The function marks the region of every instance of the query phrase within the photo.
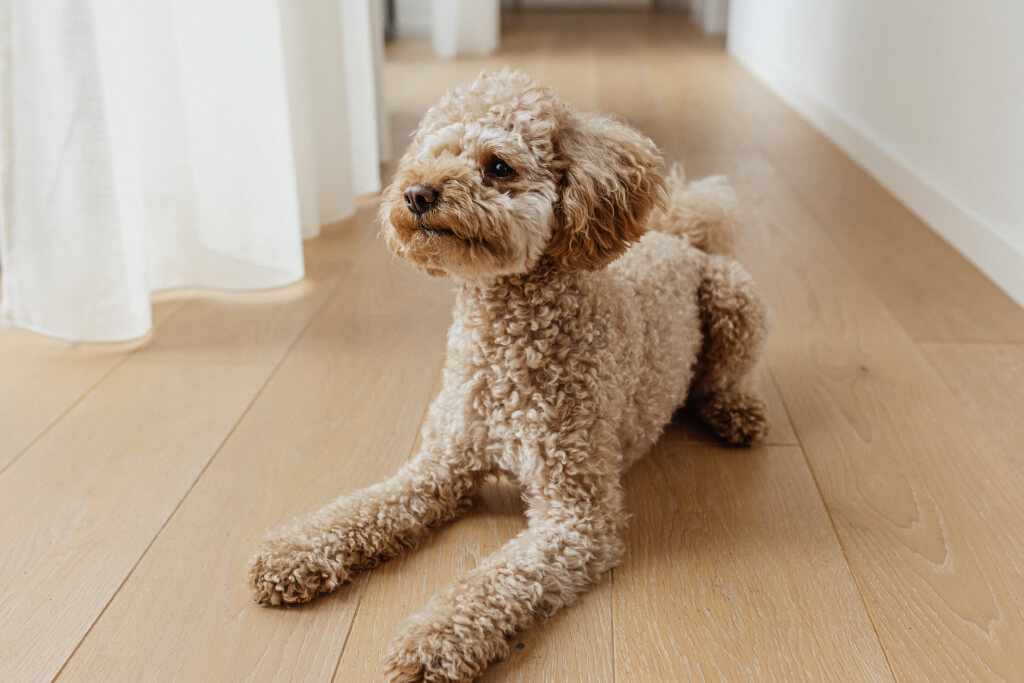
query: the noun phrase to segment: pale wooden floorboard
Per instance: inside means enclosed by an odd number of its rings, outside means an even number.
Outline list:
[[[750,264],[776,310],[778,325],[769,342],[768,361],[897,678],[930,680],[1017,678],[1024,666],[1013,643],[1024,642],[1024,607],[1016,599],[1024,590],[1024,540],[1016,530],[1024,528],[1024,486],[984,433],[962,409],[913,340],[856,274],[781,178],[780,171],[764,162],[744,161],[732,170],[768,257]]]
[[[926,354],[935,368],[951,388],[964,412],[985,435],[987,439],[1024,479],[1024,344],[938,343],[922,344]]]
[[[746,451],[686,442],[671,430],[627,478],[631,515],[625,561],[614,572],[615,616],[615,673],[620,681],[651,681],[894,680],[799,447],[764,446]]]
[[[0,657],[0,680],[45,680],[55,675],[245,409],[264,378],[268,368],[249,364],[169,364],[130,359],[120,366],[0,476],[0,585],[17,589],[3,591],[0,601],[0,640],[9,656]]]
[[[981,518],[1020,518],[1022,507],[1011,502],[1023,493],[1014,478],[1001,478],[993,495],[988,468],[965,468],[964,461],[992,461],[992,446],[956,405],[903,326],[915,323],[906,313],[899,320],[877,296],[879,273],[869,285],[846,258],[849,250],[805,205],[789,180],[790,166],[772,165],[742,144],[731,150],[701,150],[686,155],[688,140],[669,129],[666,145],[702,172],[728,172],[735,180],[752,226],[740,257],[750,266],[775,309],[777,325],[770,342],[769,362],[887,652],[898,677],[1010,676],[1021,671],[1008,644],[1022,635],[1022,616],[1012,596],[1020,591],[1015,568],[1022,562],[1020,537],[1002,543]],[[740,116],[735,108],[713,107],[715,89],[729,88],[729,68],[709,66],[712,82],[705,85],[710,101],[696,105],[715,126],[732,125],[738,135],[770,137],[774,129],[751,129],[751,104]],[[952,328],[972,325],[963,317],[967,301],[932,300]],[[995,291],[995,307],[1002,307],[1002,295],[986,283],[971,290],[984,309]],[[665,110],[687,105],[678,91],[658,89]],[[825,170],[819,182],[844,186],[845,176]],[[687,78],[685,69],[676,65],[676,78]]]
[[[626,75],[632,69],[635,77],[613,76],[624,96],[613,93],[608,106],[646,130],[662,130],[665,121],[671,122],[667,130],[678,156],[690,168],[690,153],[763,156],[773,162],[815,218],[874,293],[916,340],[1024,340],[1024,311],[835,146],[804,121],[726,54],[716,40],[686,35],[692,51],[667,60],[662,49],[650,49],[621,58],[607,67]],[[654,31],[694,32],[667,23]],[[631,68],[634,59],[646,62],[647,73]],[[664,117],[652,114],[660,107]]]
[[[48,428],[65,414],[134,350],[144,345],[146,340],[114,345],[92,344],[77,344],[49,338],[16,328],[8,328],[0,337],[0,414],[2,421],[0,432],[0,473],[12,463]],[[183,304],[179,301],[157,303],[153,309],[154,326],[160,328]]]
[[[85,358],[66,358],[59,355],[41,357],[33,354],[20,354],[16,356],[0,356],[0,413],[3,417],[3,427],[0,431],[0,472],[20,455],[37,437],[66,412],[122,360],[119,355],[107,354]],[[7,335],[0,335],[0,344]]]
[[[144,339],[120,344],[79,344],[53,339],[15,328],[0,336],[0,358],[10,353],[9,361],[0,363],[0,414],[4,417],[0,435],[0,471],[21,454],[26,447],[132,353],[151,358],[212,361],[276,362],[346,269],[355,245],[366,245],[371,239],[363,233],[373,229],[365,225],[358,234],[349,221],[325,228],[319,237],[306,243],[307,278],[297,284],[268,292],[250,293],[212,292],[163,292],[156,295],[153,310],[154,332]],[[364,216],[371,216],[376,206],[364,210]],[[18,387],[32,387],[32,392],[18,391]]]
[[[830,231],[805,204],[790,178],[792,164],[778,166],[746,148],[687,151],[688,140],[669,128],[665,145],[704,172],[728,172],[735,181],[752,227],[740,253],[767,294],[777,316],[769,346],[768,361],[897,678],[1016,677],[1023,668],[1010,643],[1024,637],[1024,614],[1015,598],[1024,586],[1018,569],[1024,561],[1021,535],[1001,531],[1024,522],[1023,489],[1005,460],[1000,460],[986,434],[957,405],[906,329],[918,323],[902,304],[879,298],[879,286],[912,286],[854,266],[869,261],[871,248],[848,249],[846,243],[857,235]],[[759,110],[751,103],[714,107],[716,89],[753,90],[759,86],[733,66],[708,66],[708,101],[696,105],[715,126],[732,125],[738,135],[770,139],[774,127],[753,128]],[[1009,319],[1019,314],[990,283],[974,281],[969,301],[917,286],[918,295],[929,299],[944,322],[937,328],[918,327],[922,336],[953,328],[969,338],[979,329],[968,309],[1008,310]],[[657,91],[666,112],[687,104],[679,91],[661,87]],[[845,189],[846,177],[834,169],[824,169],[818,182]],[[1014,337],[1015,326],[1001,328],[998,320],[985,330]],[[862,193],[865,205],[878,200],[878,187]],[[669,73],[680,79],[691,77],[679,63]],[[971,268],[962,262],[952,269],[963,274]],[[1001,519],[1000,530],[993,530],[988,519]],[[892,242],[912,251],[904,237]]]

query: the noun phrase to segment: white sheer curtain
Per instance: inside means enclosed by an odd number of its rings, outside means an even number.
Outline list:
[[[0,229],[3,322],[66,339],[89,341],[116,341],[142,336],[151,328],[150,293],[158,289],[191,286],[237,289],[267,288],[296,281],[303,276],[302,239],[316,235],[319,226],[352,214],[356,195],[378,191],[382,142],[378,7],[376,0],[0,0],[0,73],[2,80],[3,206]]]

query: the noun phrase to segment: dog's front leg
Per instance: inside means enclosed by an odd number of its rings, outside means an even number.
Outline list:
[[[344,495],[312,514],[298,518],[268,534],[250,563],[249,576],[255,600],[263,604],[302,603],[334,590],[349,579],[353,572],[372,567],[412,546],[430,529],[452,518],[467,505],[476,483],[479,464],[465,445],[458,440],[459,429],[445,428],[443,410],[433,408],[450,406],[442,394],[432,409],[420,452],[388,480],[354,493]]]
[[[617,480],[601,492],[578,493],[557,499],[535,500],[529,528],[451,586],[434,597],[425,609],[409,619],[391,644],[386,663],[386,674],[390,681],[469,681],[479,676],[491,662],[507,656],[510,637],[572,602],[596,578],[619,562],[623,551],[622,531],[624,524],[621,488]]]

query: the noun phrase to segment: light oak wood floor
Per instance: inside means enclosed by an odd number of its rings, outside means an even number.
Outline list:
[[[504,63],[527,69],[556,86],[579,107],[616,113],[648,132],[671,158],[684,161],[692,175],[728,172],[741,195],[750,230],[740,253],[769,299],[777,318],[760,378],[776,425],[766,444],[750,450],[726,449],[683,416],[628,477],[631,518],[626,559],[578,603],[517,640],[511,658],[487,673],[490,681],[881,680],[1024,680],[1024,313],[859,168],[730,59],[719,41],[700,38],[676,15],[507,15],[503,52],[491,58],[436,62],[423,41],[389,47],[386,81],[396,147],[443,89]],[[375,235],[372,198],[356,216],[307,243],[307,281],[269,293],[158,296],[155,333],[140,343],[111,347],[61,343],[17,330],[0,332],[0,681],[274,680],[375,681],[383,647],[401,619],[523,527],[517,493],[496,485],[480,493],[475,511],[435,535],[419,549],[309,606],[284,610],[255,607],[245,585],[245,564],[265,529],[392,472],[410,454],[427,403],[436,389],[452,297],[448,285],[394,264]]]

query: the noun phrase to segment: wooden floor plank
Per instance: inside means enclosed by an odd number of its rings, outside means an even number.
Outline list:
[[[769,362],[897,677],[916,679],[1017,677],[1023,671],[1011,643],[1024,638],[1024,614],[1015,598],[1024,588],[1018,568],[1024,564],[1021,535],[996,532],[983,520],[994,519],[1019,529],[1023,510],[1015,503],[1024,493],[1008,465],[994,458],[991,444],[957,405],[901,323],[877,295],[877,281],[869,285],[848,261],[846,245],[818,221],[786,178],[790,168],[769,165],[747,150],[698,154],[698,168],[731,173],[753,228],[741,253],[776,312],[776,328],[769,342]],[[738,136],[750,135],[750,119],[705,102],[708,118],[732,123]],[[967,304],[960,301],[948,318],[954,327],[971,324],[956,316]],[[686,152],[680,141],[669,134],[669,151]],[[987,286],[973,290],[988,303],[993,291]],[[669,111],[680,103],[670,92],[663,98]],[[843,176],[833,175],[830,182],[843,185]],[[728,70],[718,69],[720,79],[728,78]],[[934,299],[941,296],[933,291],[922,295]]]
[[[270,609],[253,605],[246,581],[246,564],[265,530],[338,495],[375,482],[396,469],[409,453],[440,363],[451,298],[447,283],[429,280],[403,266],[392,265],[383,245],[372,243],[301,339],[64,670],[62,679],[87,681],[174,678],[182,680],[221,680],[239,678],[259,680],[330,680],[364,586],[364,578],[304,608]]]
[[[50,338],[21,329],[11,328],[0,337],[0,473],[22,453],[25,449],[131,353],[147,343],[147,339],[121,344],[78,344]],[[160,326],[182,307],[183,301],[157,303],[153,308],[154,326]]]
[[[741,452],[726,448],[687,442],[674,430],[661,439],[653,454],[639,463],[628,478],[631,521],[625,561],[615,572],[615,673],[619,681],[892,680],[892,675],[799,447],[763,447]]]
[[[777,313],[777,328],[769,342],[768,361],[897,677],[921,680],[1020,678],[1024,665],[1013,643],[1024,642],[1024,607],[1015,597],[1024,594],[1024,538],[1016,531],[1024,527],[1024,485],[958,403],[906,332],[844,259],[773,166],[747,160],[731,170],[756,222],[763,252],[773,257],[750,264]]]
[[[229,432],[266,376],[266,366],[242,364],[156,364],[130,358],[65,416],[0,477],[0,585],[18,587],[0,594],[0,642],[6,655],[0,658],[0,680],[43,680],[54,676]]]
[[[932,364],[954,392],[965,415],[986,435],[987,439],[1024,479],[1024,344],[986,344],[930,343],[921,345]]]
[[[86,358],[73,358],[24,356],[14,359],[0,360],[0,413],[3,423],[0,429],[0,473],[19,456],[41,433],[58,419],[122,360],[120,354],[105,354]]]

